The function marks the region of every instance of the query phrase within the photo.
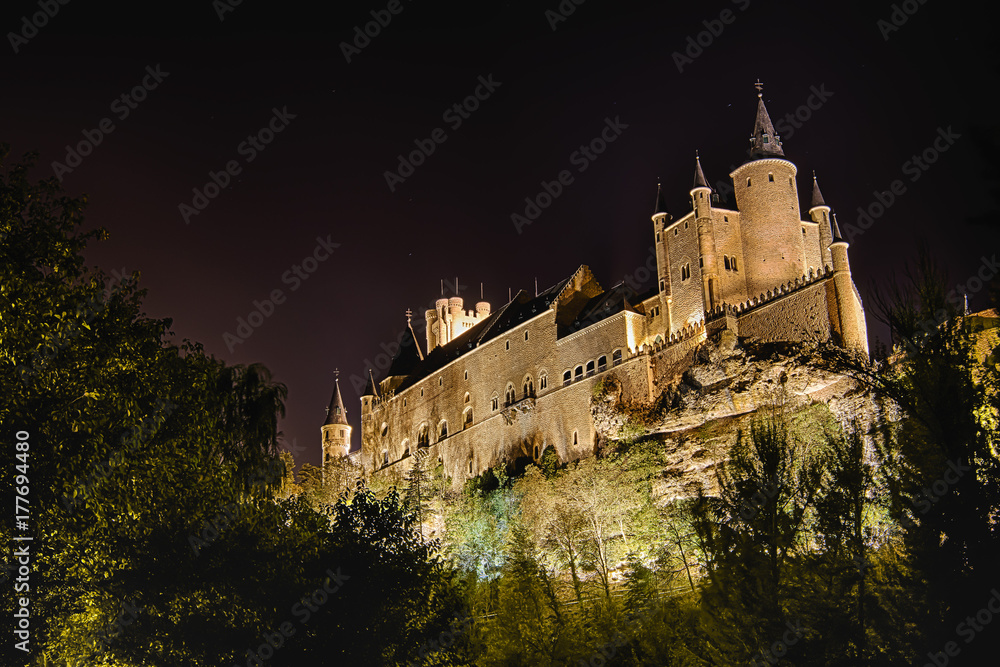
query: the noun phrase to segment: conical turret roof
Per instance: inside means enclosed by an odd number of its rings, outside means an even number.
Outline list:
[[[373,377],[373,373],[371,369],[369,369],[369,377],[366,383],[362,396],[372,396],[377,398],[378,396],[377,384],[375,382]]]
[[[811,208],[814,208],[822,206],[827,206],[819,187],[816,175],[814,170],[813,175],[813,183],[811,203]]]
[[[756,85],[758,92],[758,100],[757,111],[753,134],[751,139],[750,160],[771,157],[783,157],[784,155],[779,138],[776,133],[762,98],[762,84],[758,81]]]
[[[700,163],[700,158],[696,150],[696,164],[693,188],[710,188]]]
[[[335,386],[327,412],[327,418],[323,425],[340,424],[348,424],[346,417],[346,412],[339,386],[339,377],[335,381]]]
[[[831,217],[832,236],[832,240],[834,243],[841,242],[845,242],[841,235],[841,233],[836,217],[835,212]]]
[[[666,214],[668,220],[673,218],[672,217],[667,210],[661,184],[658,181],[655,208],[653,215]]]

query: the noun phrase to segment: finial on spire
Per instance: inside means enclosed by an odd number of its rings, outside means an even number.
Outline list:
[[[408,326],[411,322],[412,314],[412,310],[408,308],[405,312],[405,314],[407,321]]]
[[[335,368],[334,373],[335,377],[335,381],[339,381],[339,368]]]
[[[700,162],[700,157],[698,152],[696,149],[696,165],[693,188],[707,188],[709,187]]]
[[[759,78],[758,78],[757,82],[753,85],[758,92],[758,97],[761,98],[762,96],[763,85]]]

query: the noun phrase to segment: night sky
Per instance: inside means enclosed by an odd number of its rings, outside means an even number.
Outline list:
[[[496,309],[518,290],[545,289],[587,263],[606,289],[628,276],[641,280],[653,238],[651,219],[658,177],[675,217],[687,212],[696,149],[713,185],[744,160],[754,118],[757,78],[789,159],[796,164],[804,216],[813,169],[849,238],[853,274],[864,299],[915,254],[917,240],[927,240],[950,274],[951,287],[965,285],[998,248],[996,185],[996,57],[988,22],[971,4],[911,1],[895,12],[891,3],[787,3],[721,0],[709,3],[560,2],[456,4],[410,2],[266,3],[90,3],[72,0],[36,31],[22,20],[41,11],[37,2],[4,2],[0,64],[0,140],[12,144],[11,160],[39,150],[37,178],[59,174],[69,194],[89,196],[87,225],[107,228],[111,240],[91,245],[87,261],[108,271],[140,271],[148,316],[173,318],[172,340],[194,339],[227,363],[265,363],[288,388],[285,446],[299,445],[298,461],[319,463],[319,435],[337,367],[357,449],[360,445],[360,388],[353,382],[395,340],[411,308],[422,337],[423,312],[440,295],[442,278],[472,307],[481,290]],[[532,223],[516,230],[512,219],[565,169],[574,179]],[[433,136],[445,140],[392,190],[384,174]],[[281,300],[241,344],[223,339],[278,289]],[[846,230],[897,179],[898,196],[862,235]],[[592,159],[579,152],[610,124],[618,126],[614,141]],[[357,49],[355,28],[377,20],[389,22]],[[212,171],[227,186],[200,201]],[[100,139],[79,161],[67,152],[89,138]],[[988,307],[987,289],[969,294],[972,309]],[[781,120],[812,100],[805,122]],[[479,90],[474,112],[453,110]],[[926,151],[936,161],[921,168],[910,160]],[[869,333],[886,338],[869,313]]]

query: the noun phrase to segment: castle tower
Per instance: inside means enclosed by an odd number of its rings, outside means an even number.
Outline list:
[[[804,246],[802,236],[797,189],[795,184],[796,166],[784,157],[780,139],[776,134],[762,98],[762,84],[758,83],[758,102],[749,160],[730,174],[733,180],[737,207],[741,215],[741,233],[745,262],[745,275],[748,294],[752,296],[762,294],[780,284],[795,280],[804,274]]]
[[[327,417],[321,429],[322,437],[323,463],[345,457],[349,454],[351,445],[351,427],[346,420],[346,412],[339,386],[339,371],[335,371],[335,386],[327,412]]]
[[[661,184],[658,181],[656,200],[651,218],[654,225],[654,233],[658,274],[658,289],[661,305],[661,309],[664,314],[665,331],[669,333],[671,329],[672,317],[672,290],[671,286],[669,254],[667,247],[667,236],[664,232],[665,228],[672,222],[673,217],[667,210]]]
[[[848,255],[848,242],[842,238],[835,214],[831,217],[832,227],[832,241],[830,248],[833,266],[834,283],[839,320],[839,327],[843,347],[868,354],[867,328],[862,305],[852,280]]]
[[[711,310],[719,304],[719,296],[720,290],[716,252],[716,247],[711,210],[711,188],[709,187],[700,163],[700,158],[696,151],[696,164],[693,187],[690,191],[693,209],[695,213],[699,247],[699,252],[702,264],[701,272],[703,287],[703,298],[705,310]]]
[[[813,172],[813,183],[811,205],[809,212],[810,218],[818,224],[820,245],[821,263],[823,267],[832,266],[832,256],[830,247],[832,242],[830,213],[831,209],[825,202],[819,187],[815,172]]]

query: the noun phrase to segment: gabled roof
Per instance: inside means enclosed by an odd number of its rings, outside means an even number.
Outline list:
[[[780,140],[776,133],[762,98],[762,86],[758,83],[758,101],[756,118],[751,142],[750,159],[753,160],[763,158],[784,156]]]
[[[443,346],[437,346],[421,360],[414,362],[412,356],[408,357],[410,365],[405,380],[394,389],[398,393],[406,389],[477,347],[500,337],[522,323],[548,310],[557,310],[557,337],[572,332],[575,326],[583,328],[627,309],[634,311],[633,304],[638,303],[637,294],[623,283],[604,293],[589,268],[584,264],[572,275],[534,296],[523,290],[519,291],[511,301],[474,326]],[[396,359],[386,376],[399,375]],[[402,345],[397,357],[403,353]]]
[[[335,379],[335,386],[327,412],[327,416],[324,425],[339,424],[348,424],[346,417],[346,411],[339,387],[339,379]]]

